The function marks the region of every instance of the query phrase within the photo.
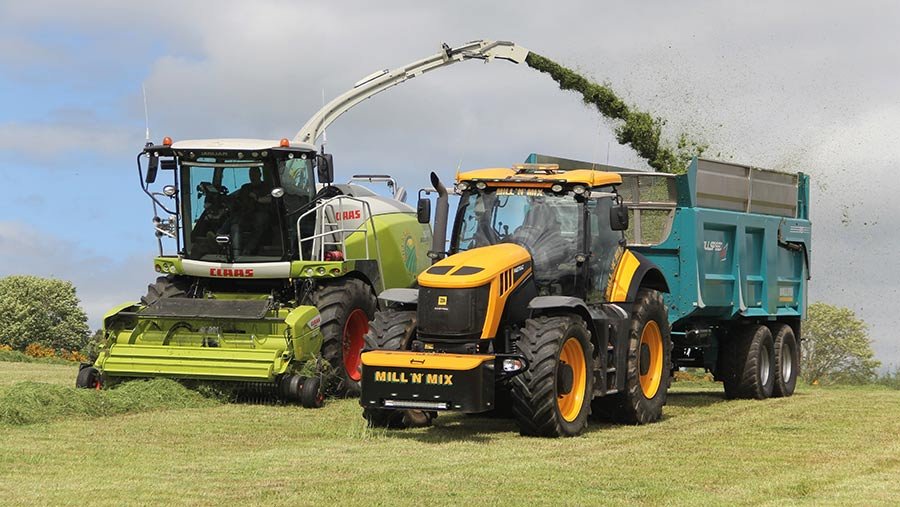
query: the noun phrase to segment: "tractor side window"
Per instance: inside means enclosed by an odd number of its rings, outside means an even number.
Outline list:
[[[588,300],[592,302],[605,300],[605,293],[613,273],[617,250],[620,246],[619,242],[622,237],[621,232],[614,231],[610,228],[609,219],[610,210],[613,204],[613,197],[605,196],[593,200],[590,208],[590,248],[588,296]]]

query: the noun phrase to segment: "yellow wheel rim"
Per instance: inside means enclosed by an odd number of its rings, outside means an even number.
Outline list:
[[[567,393],[563,394],[558,392],[559,386],[557,386],[557,402],[560,413],[567,422],[572,422],[578,417],[584,401],[587,369],[583,349],[579,340],[570,336],[565,342],[560,353],[559,362],[572,368],[572,389]]]
[[[640,383],[642,391],[645,397],[649,399],[654,397],[658,390],[662,376],[663,364],[663,355],[662,336],[659,327],[656,322],[651,320],[645,326],[642,332],[640,344],[638,363],[638,369],[640,373]]]

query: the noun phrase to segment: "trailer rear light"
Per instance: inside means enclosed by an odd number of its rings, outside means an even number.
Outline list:
[[[163,138],[163,145],[167,147],[168,147],[172,146],[173,142],[171,137],[166,136],[166,137]]]
[[[515,372],[521,370],[525,367],[525,363],[521,359],[513,358],[508,358],[503,360],[502,365],[503,371],[508,373]]]
[[[286,148],[290,147],[290,141],[286,138],[282,138],[280,141],[279,147]]]
[[[445,410],[449,408],[449,404],[445,402],[416,401],[412,400],[392,400],[388,399],[383,402],[384,407],[395,408],[424,409],[441,410]]]

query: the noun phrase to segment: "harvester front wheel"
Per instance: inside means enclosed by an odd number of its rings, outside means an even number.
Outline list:
[[[80,388],[100,390],[102,387],[102,381],[100,373],[95,367],[85,367],[80,370],[76,379],[76,387]]]
[[[155,283],[148,285],[148,290],[146,295],[141,298],[141,304],[148,306],[153,304],[161,299],[176,297],[186,297],[190,288],[191,282],[187,278],[174,275],[168,275],[166,276],[158,277]]]
[[[798,375],[800,362],[799,349],[793,330],[789,325],[780,323],[769,325],[774,338],[774,374],[773,397],[787,397],[792,395],[795,389]]]
[[[527,436],[562,437],[579,435],[586,429],[593,384],[593,351],[589,332],[583,320],[576,316],[543,316],[526,320],[518,343],[518,349],[528,362],[529,368],[512,380],[513,411],[516,416],[521,434]]]
[[[318,309],[322,318],[321,329],[324,339],[322,350],[322,357],[327,360],[338,375],[338,384],[334,390],[337,395],[355,396],[359,394],[361,375],[359,368],[361,364],[360,357],[364,344],[369,322],[374,316],[376,308],[376,299],[370,287],[361,280],[353,278],[344,278],[322,286],[312,294],[312,302]]]
[[[775,350],[772,334],[766,326],[753,324],[736,328],[731,338],[720,349],[720,360],[723,364],[722,377],[726,398],[764,399],[772,396],[775,382]]]
[[[667,390],[670,384],[671,358],[672,341],[665,304],[661,294],[656,290],[640,289],[633,307],[628,341],[624,391],[595,399],[591,407],[596,417],[628,424],[646,424],[660,419],[667,399]]]

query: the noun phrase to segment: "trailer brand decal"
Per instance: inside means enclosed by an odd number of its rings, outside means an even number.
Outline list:
[[[344,220],[361,219],[361,210],[352,210],[348,211],[338,212],[339,218],[340,220]]]
[[[209,268],[209,275],[213,277],[224,277],[241,278],[254,277],[254,271],[252,268],[242,269],[218,268]]]
[[[703,241],[704,251],[719,252],[719,260],[724,262],[726,260],[727,256],[728,243],[720,241]]]
[[[374,371],[374,378],[375,382],[395,383],[404,384],[419,384],[432,385],[453,386],[453,374],[434,374],[380,371]]]

